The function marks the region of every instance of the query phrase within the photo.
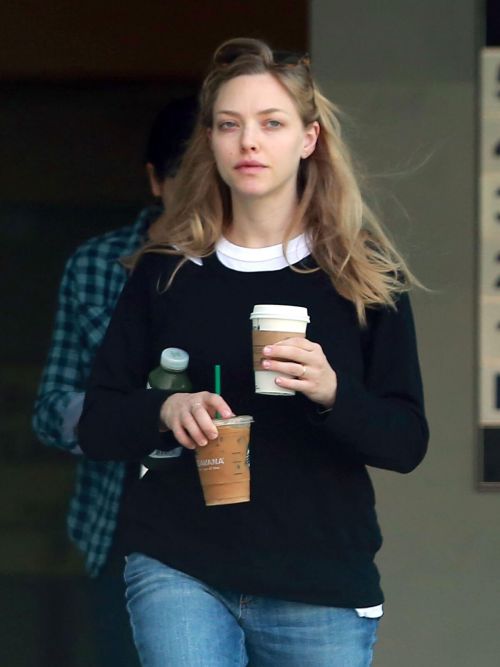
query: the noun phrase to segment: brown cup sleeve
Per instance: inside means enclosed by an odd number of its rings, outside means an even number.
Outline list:
[[[261,363],[264,356],[262,351],[265,346],[274,344],[281,341],[294,337],[305,338],[305,333],[273,331],[252,330],[253,352],[253,366],[255,371],[259,371],[263,370]]]

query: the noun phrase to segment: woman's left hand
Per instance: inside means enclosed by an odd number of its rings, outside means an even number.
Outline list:
[[[283,373],[284,377],[277,377],[276,382],[280,387],[301,392],[311,400],[329,409],[334,403],[337,390],[337,375],[328,362],[320,345],[303,338],[295,337],[289,338],[264,348],[262,365],[265,370],[271,370],[278,373]]]

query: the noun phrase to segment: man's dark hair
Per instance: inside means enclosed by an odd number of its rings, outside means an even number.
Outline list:
[[[174,99],[165,106],[158,114],[154,120],[146,146],[145,161],[153,165],[157,177],[162,181],[167,177],[174,176],[177,170],[188,140],[194,127],[198,105],[198,98],[195,94]]]

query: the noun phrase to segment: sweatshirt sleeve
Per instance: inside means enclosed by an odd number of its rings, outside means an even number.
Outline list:
[[[337,371],[338,385],[336,400],[332,409],[321,418],[321,425],[331,438],[332,443],[341,448],[344,455],[363,464],[404,473],[412,471],[422,460],[426,452],[429,434],[425,415],[422,383],[417,351],[414,323],[408,295],[404,293],[399,298],[396,310],[385,307],[371,311],[366,333],[365,358],[365,375],[364,382],[341,370]]]
[[[152,358],[150,306],[152,286],[155,281],[151,280],[151,256],[145,256],[127,283],[121,295],[102,344],[96,356],[90,378],[78,431],[80,448],[92,460],[107,460],[137,461],[155,449],[167,450],[179,446],[172,434],[159,432],[159,415],[161,406],[170,393],[166,391],[146,388],[148,373],[156,362]]]

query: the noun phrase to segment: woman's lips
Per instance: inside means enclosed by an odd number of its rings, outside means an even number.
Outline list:
[[[240,172],[245,173],[256,173],[268,167],[264,164],[254,161],[243,161],[236,164],[235,169]]]

